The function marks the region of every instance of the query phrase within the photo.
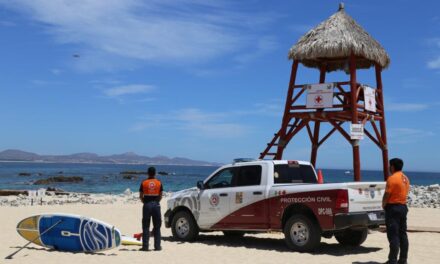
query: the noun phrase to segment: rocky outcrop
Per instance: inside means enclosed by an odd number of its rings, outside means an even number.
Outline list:
[[[38,173],[34,173],[34,174],[26,172],[21,172],[17,174],[19,175],[17,176],[29,177],[33,175],[40,176],[41,176],[44,174],[39,172]]]
[[[53,193],[49,196],[45,196],[41,201],[38,201],[38,204],[45,205],[53,205],[76,204],[113,204],[117,203],[122,204],[139,204],[139,192],[133,192],[129,189],[126,189],[123,193],[115,195],[105,194],[98,194],[76,193]],[[27,194],[19,194],[17,195],[0,197],[0,206],[9,206],[18,207],[36,205],[35,201],[33,202]],[[164,193],[165,198],[170,194]],[[49,192],[45,193],[49,195]]]
[[[425,208],[440,208],[440,184],[434,184],[429,186],[419,186],[413,185],[408,196],[408,204],[410,207]]]
[[[42,179],[38,180],[33,183],[35,185],[45,185],[55,183],[78,183],[83,181],[83,178],[79,176],[69,176],[71,177],[63,176],[57,176],[55,177],[51,177],[46,179]]]
[[[138,176],[134,175],[123,175],[122,178],[128,180],[133,180],[138,178]]]
[[[0,190],[0,196],[13,196],[22,195],[26,195],[29,193],[25,190]]]
[[[10,190],[2,189],[4,190],[0,190],[0,196],[16,196],[21,195],[28,196],[28,190]],[[48,195],[58,195],[64,194],[68,193],[61,189],[52,187],[48,187],[46,190],[45,194]]]
[[[129,174],[136,175],[146,175],[149,173],[142,171],[124,171],[120,172],[121,175],[125,175]]]

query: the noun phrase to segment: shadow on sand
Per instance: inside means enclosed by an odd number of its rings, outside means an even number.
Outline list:
[[[383,262],[369,261],[367,262],[352,262],[352,264],[383,264]]]
[[[219,235],[208,235],[204,234],[199,236],[197,240],[191,243],[210,245],[230,247],[242,247],[254,249],[283,252],[291,252],[285,244],[283,239],[269,238],[264,238],[247,235],[241,238],[236,238]],[[382,249],[377,247],[365,247],[361,246],[357,247],[345,247],[338,244],[329,244],[325,242],[321,242],[320,247],[309,254],[318,255],[324,255],[339,256],[348,255],[365,254],[378,251]],[[163,237],[162,239],[166,241],[176,241],[171,237]],[[184,242],[175,242],[178,243],[186,243]]]
[[[25,250],[37,251],[56,252],[62,252],[68,254],[85,254],[90,255],[109,256],[116,256],[118,255],[114,253],[110,254],[106,254],[101,252],[74,252],[64,251],[60,251],[53,249],[41,247],[28,247],[30,246],[26,247],[21,252],[27,251]],[[17,247],[9,247],[12,249],[18,249],[23,248],[19,246],[15,246]],[[27,256],[27,254],[25,254],[23,255]]]

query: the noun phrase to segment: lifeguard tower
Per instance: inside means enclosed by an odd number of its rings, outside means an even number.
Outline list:
[[[388,177],[388,153],[382,80],[381,76],[382,70],[388,67],[390,59],[383,47],[374,39],[345,12],[343,2],[336,13],[303,36],[299,40],[289,51],[289,59],[293,60],[284,113],[282,120],[281,127],[260,155],[261,159],[265,158],[282,159],[283,153],[288,144],[301,130],[306,129],[311,142],[311,163],[316,166],[318,148],[337,130],[352,146],[354,181],[361,181],[359,141],[365,136],[372,140],[382,152],[384,179]],[[319,83],[303,84],[296,84],[296,78],[299,65],[319,69]],[[376,87],[360,83],[356,75],[357,70],[374,68],[376,83]],[[335,71],[345,71],[349,76],[349,80],[337,82],[326,83],[326,74]],[[328,123],[331,129],[324,135],[320,135],[321,123]]]

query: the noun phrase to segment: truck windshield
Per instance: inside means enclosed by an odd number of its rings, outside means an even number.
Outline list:
[[[274,184],[293,183],[318,183],[314,172],[311,166],[307,165],[294,165],[294,166],[286,164],[278,164],[280,165],[275,165],[274,170]]]

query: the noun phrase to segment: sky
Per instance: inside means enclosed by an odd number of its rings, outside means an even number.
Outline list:
[[[44,154],[68,154],[82,152],[93,152],[103,155],[131,152],[149,156],[163,155],[227,163],[238,157],[257,158],[280,126],[292,61],[287,59],[288,50],[301,36],[337,11],[339,1],[271,1],[149,0],[101,0],[58,1],[54,0],[0,0],[0,150],[19,149]],[[408,170],[440,171],[440,117],[439,83],[440,76],[440,1],[345,1],[345,10],[386,49],[391,59],[390,67],[383,71],[384,92],[390,157],[402,157]],[[319,149],[317,168],[350,168],[353,164],[351,147],[342,136],[336,134]],[[290,142],[284,154],[285,159],[310,160],[310,143],[305,129]],[[363,169],[381,169],[381,151],[368,139],[363,139],[360,146]],[[299,67],[297,83],[318,83],[318,71]],[[359,74],[360,82],[375,86],[374,71],[366,69]],[[348,81],[346,74],[329,74],[329,81]]]

